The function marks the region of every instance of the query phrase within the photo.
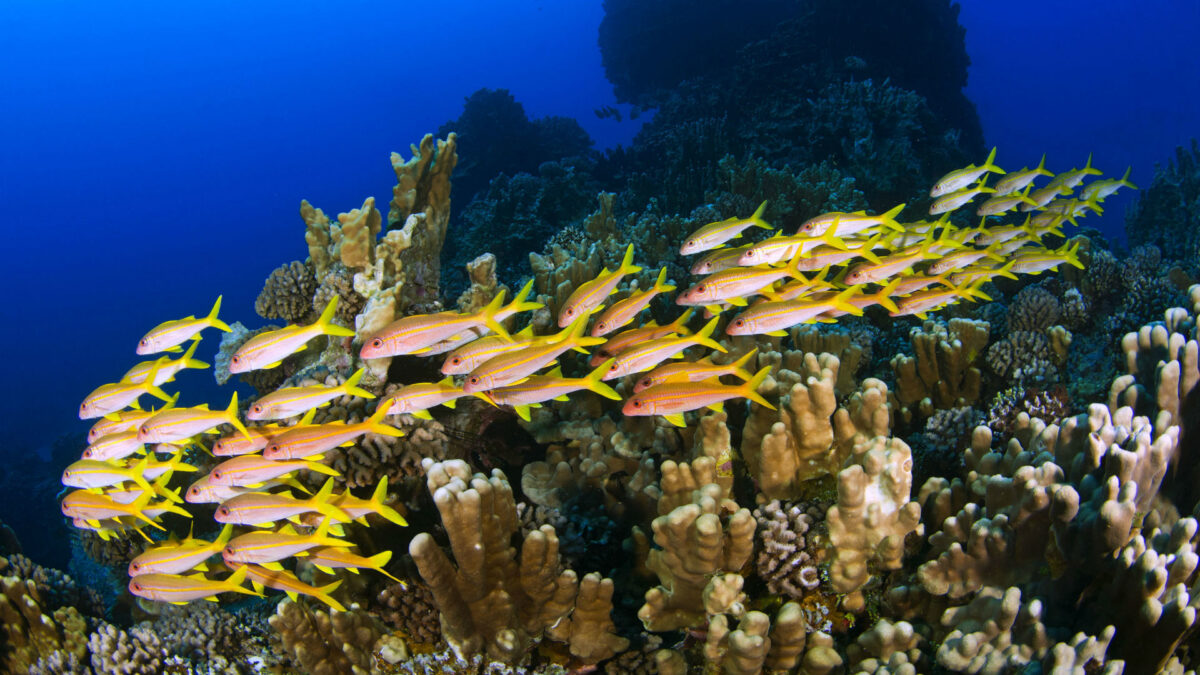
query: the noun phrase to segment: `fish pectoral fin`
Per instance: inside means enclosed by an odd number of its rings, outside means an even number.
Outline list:
[[[518,405],[514,406],[514,410],[523,421],[527,422],[531,422],[530,406],[526,405]]]
[[[431,421],[433,418],[431,414],[426,410],[419,410],[411,413],[413,417],[424,420]]]
[[[684,419],[684,415],[681,413],[674,414],[669,414],[663,416],[666,420],[675,426],[681,428],[686,426]]]
[[[705,407],[716,412],[724,412],[723,407],[723,402],[716,402]]]
[[[84,521],[91,527],[100,528],[101,524],[99,520],[92,519],[88,519]]]
[[[330,574],[331,575],[335,574],[334,569],[330,567],[323,565],[314,565],[317,569],[326,574]]]
[[[747,306],[748,302],[744,297],[732,297],[726,299],[726,302],[732,305],[741,307],[743,306]]]
[[[560,402],[564,402],[569,400],[568,396],[564,394],[554,398],[552,400]]]
[[[165,349],[164,351],[174,353],[182,352],[183,348],[177,345]]]
[[[274,571],[280,571],[284,569],[281,563],[276,561],[272,562],[265,562],[260,564],[263,568]]]
[[[285,594],[294,602],[298,602],[298,596],[296,592],[288,590]]]
[[[771,331],[764,334],[769,335],[767,336],[782,337],[787,336],[787,332],[783,330],[777,330],[775,331]]]

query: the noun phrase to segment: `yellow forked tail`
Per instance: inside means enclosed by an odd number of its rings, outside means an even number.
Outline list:
[[[342,327],[332,323],[338,302],[339,296],[335,294],[332,297],[316,323],[320,330],[321,334],[337,337],[351,337],[355,335],[354,331],[350,329]]]
[[[585,387],[589,390],[611,400],[620,400],[621,396],[607,384],[602,381],[602,379],[616,359],[610,358],[592,371],[584,378]]]
[[[206,325],[213,327],[225,332],[230,332],[231,328],[217,317],[221,306],[223,295],[218,297],[205,320]]]

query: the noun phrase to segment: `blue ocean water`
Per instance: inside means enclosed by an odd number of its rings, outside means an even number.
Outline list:
[[[132,347],[143,332],[162,320],[206,312],[218,294],[224,294],[224,319],[260,325],[252,307],[263,280],[280,262],[305,257],[298,203],[302,197],[332,213],[357,207],[368,194],[386,202],[394,180],[387,158],[460,114],[464,98],[481,87],[508,88],[530,116],[561,115],[576,118],[602,149],[629,143],[643,121],[599,119],[593,110],[617,103],[601,64],[595,36],[604,11],[600,0],[479,2],[91,2],[7,0],[0,5],[0,199],[5,216],[1,353],[6,355],[0,446],[9,471],[38,471],[37,478],[54,480],[60,468],[39,462],[60,436],[85,428],[74,417],[79,401],[94,385],[115,379],[136,360]],[[1200,4],[1165,0],[1139,4],[970,0],[961,5],[971,66],[966,94],[977,105],[987,145],[998,145],[1003,165],[1034,164],[1044,151],[1055,171],[1082,165],[1090,151],[1107,174],[1133,166],[1132,180],[1148,185],[1155,167],[1200,131],[1200,59],[1192,42],[1200,30]],[[206,372],[185,374],[192,403],[224,404],[226,399]],[[1126,193],[1092,224],[1119,238]],[[207,338],[200,357],[211,361],[217,340]]]

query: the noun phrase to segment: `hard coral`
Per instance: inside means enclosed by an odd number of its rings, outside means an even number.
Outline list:
[[[268,278],[255,303],[255,310],[261,316],[268,319],[282,319],[289,323],[308,323],[313,317],[313,295],[317,288],[317,282],[312,268],[304,262],[294,261],[274,270]]]

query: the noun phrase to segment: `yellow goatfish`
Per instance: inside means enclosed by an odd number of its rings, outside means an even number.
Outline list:
[[[1083,187],[1080,192],[1079,199],[1086,201],[1102,201],[1113,194],[1121,187],[1126,187],[1136,190],[1140,188],[1128,180],[1131,172],[1131,167],[1128,167],[1121,179],[1115,179],[1097,180]]]
[[[1045,169],[1045,154],[1043,154],[1038,166],[1032,169],[1026,168],[1009,173],[995,184],[995,196],[998,197],[1022,191],[1031,187],[1034,180],[1039,176],[1053,176],[1053,173]]]
[[[217,317],[221,304],[221,296],[219,296],[208,315],[202,319],[198,319],[193,315],[182,319],[167,321],[150,330],[139,342],[136,351],[138,355],[143,355],[167,351],[182,351],[179,345],[190,339],[196,338],[204,328],[213,327],[225,332],[230,332],[230,327],[221,321]]]
[[[318,425],[297,426],[272,438],[262,456],[267,460],[291,460],[316,456],[340,446],[353,445],[359,437],[369,433],[373,433],[393,437],[403,437],[404,432],[383,421],[389,411],[388,407],[380,405],[369,418],[359,423],[349,424],[343,421],[332,422]]]
[[[261,593],[247,589],[241,586],[247,575],[247,570],[238,570],[224,580],[209,580],[201,574],[184,576],[180,575],[154,574],[140,575],[131,579],[128,588],[132,594],[149,600],[179,605],[184,605],[194,600],[203,599],[215,601],[215,596],[221,593],[234,592],[262,597]]]
[[[763,293],[764,289],[768,290],[775,282],[787,277],[800,281],[807,281],[798,268],[801,263],[801,253],[797,252],[787,265],[780,267],[742,267],[730,269],[710,275],[677,296],[675,300],[676,304],[686,306],[707,306],[719,303],[727,303],[737,306],[746,306],[747,302],[746,297]]]
[[[439,405],[454,409],[458,398],[473,395],[463,391],[462,387],[455,385],[452,377],[448,376],[441,381],[434,383],[419,383],[403,386],[379,402],[378,409],[386,410],[386,415],[408,414],[420,419],[429,420],[433,419],[428,410]],[[486,399],[478,394],[474,396]]]
[[[476,328],[485,327],[506,339],[512,339],[500,322],[518,313],[542,308],[540,303],[525,301],[532,289],[533,280],[530,280],[510,305],[503,305],[505,290],[501,290],[485,308],[473,313],[447,312],[407,316],[391,323],[376,333],[365,343],[360,351],[360,357],[366,359],[387,357],[417,353],[454,336],[462,334]]]
[[[72,520],[72,525],[78,529],[94,531],[104,542],[113,540],[130,529],[135,530],[146,542],[153,543],[152,539],[136,523],[136,519],[117,518],[95,521],[95,525],[91,524],[83,519],[77,518]]]
[[[275,532],[253,532],[237,536],[230,540],[221,552],[226,565],[240,563],[268,563],[294,556],[298,553],[319,546],[352,547],[351,542],[329,537],[328,533],[332,520],[324,519],[314,533],[303,535],[297,534],[290,524]]]
[[[219,554],[231,537],[233,529],[231,525],[226,525],[216,540],[212,541],[189,537],[180,542],[169,542],[149,548],[137,556],[129,563],[128,573],[131,577],[146,574],[180,574],[201,566],[212,555]]]
[[[843,279],[844,283],[851,286],[872,283],[879,283],[901,274],[923,261],[941,256],[931,250],[935,245],[945,241],[930,239],[925,244],[900,251],[881,259],[880,263],[864,262],[851,267]]]
[[[133,367],[122,376],[122,381],[137,383],[145,380],[148,375],[154,368],[158,364],[153,385],[158,386],[167,382],[173,381],[175,374],[184,369],[201,369],[208,368],[209,364],[192,358],[200,341],[197,337],[179,359],[162,361],[142,362]]]
[[[257,399],[247,412],[246,419],[255,421],[283,419],[303,414],[309,411],[326,405],[334,399],[343,396],[354,396],[369,399],[375,398],[374,394],[357,386],[366,371],[361,367],[341,385],[333,386],[318,385],[281,388]]]
[[[961,190],[977,180],[981,176],[989,172],[1002,174],[1006,173],[994,163],[997,148],[993,148],[983,165],[977,166],[972,164],[967,167],[950,172],[937,181],[930,192],[930,196],[935,198]]]
[[[145,452],[144,444],[137,440],[138,432],[135,430],[107,434],[85,448],[81,456],[85,459],[104,461],[121,459],[137,453]]]
[[[103,416],[115,420],[119,419],[116,413],[126,407],[137,407],[137,398],[148,393],[164,401],[173,403],[174,399],[170,397],[153,383],[158,368],[165,359],[160,359],[144,381],[135,383],[126,381],[104,384],[92,391],[80,405],[79,419],[90,419]]]
[[[151,503],[152,491],[146,491],[134,501],[127,504],[120,503],[107,496],[83,490],[77,490],[68,494],[62,501],[61,508],[63,515],[69,518],[80,518],[94,525],[101,520],[123,516],[132,516],[142,520],[159,529],[165,529],[144,512],[151,509],[161,509],[190,518],[191,514],[168,501]]]
[[[748,218],[741,219],[734,217],[708,224],[693,232],[685,241],[680,250],[680,255],[691,255],[715,248],[730,240],[741,236],[742,231],[752,226],[767,229],[772,229],[770,225],[764,221],[762,217],[768,202],[764,200],[754,213]]]
[[[127,482],[134,482],[145,490],[152,490],[151,485],[143,474],[150,457],[144,457],[133,466],[124,466],[106,461],[83,459],[70,464],[62,473],[62,482],[64,486],[79,488],[103,488]]]
[[[713,318],[700,331],[693,335],[661,338],[638,344],[618,354],[609,366],[602,379],[606,381],[651,369],[667,359],[676,357],[689,347],[699,345],[724,353],[727,349],[710,338],[720,318]]]
[[[339,296],[335,294],[331,299],[317,321],[307,326],[293,325],[259,334],[246,341],[229,360],[229,372],[235,374],[277,367],[287,357],[306,349],[306,343],[315,338],[322,335],[337,337],[354,337],[355,331],[332,323]]]
[[[367,525],[366,516],[370,514],[376,514],[397,525],[407,526],[407,522],[398,511],[386,504],[387,497],[388,479],[386,475],[380,479],[370,499],[362,499],[354,496],[347,490],[343,494],[332,498],[331,502],[348,514],[359,524]]]
[[[1015,253],[1011,271],[1020,274],[1039,274],[1044,271],[1051,270],[1064,263],[1070,264],[1080,269],[1085,268],[1077,254],[1081,242],[1076,241],[1073,245],[1065,244],[1057,250],[1051,251],[1046,249]]]
[[[675,290],[675,286],[666,283],[667,268],[663,266],[654,285],[648,290],[635,292],[628,297],[615,303],[603,312],[592,328],[591,337],[599,337],[605,335],[629,323],[659,294]]]
[[[868,307],[877,305],[885,307],[890,311],[896,311],[898,307],[892,298],[898,295],[895,290],[901,285],[901,278],[892,280],[875,293],[871,294],[859,294],[853,295],[847,299],[847,304],[864,310]],[[832,320],[849,313],[846,309],[838,308],[832,308],[821,315],[821,320]]]
[[[387,572],[383,568],[390,560],[392,556],[392,551],[385,551],[370,557],[366,557],[352,553],[343,548],[333,547],[322,547],[308,551],[305,560],[326,574],[334,574],[336,569],[347,569],[351,572],[357,574],[360,568],[373,570],[401,584],[406,583]]]
[[[184,448],[179,446],[173,446],[177,448],[176,452],[170,455],[168,459],[160,461],[152,454],[148,454],[143,476],[148,480],[153,480],[167,474],[176,472],[187,473],[198,472],[198,467],[183,462],[183,456]],[[171,446],[157,446],[161,447],[173,447]]]
[[[299,595],[305,595],[319,600],[335,610],[342,612],[348,611],[341,603],[331,597],[331,593],[335,591],[341,584],[341,580],[337,580],[330,584],[318,588],[304,583],[277,563],[270,563],[262,566],[250,564],[236,566],[240,570],[245,570],[255,589],[269,588],[285,592],[290,599],[296,601]]]
[[[605,267],[596,278],[582,284],[572,292],[560,309],[556,324],[561,328],[568,326],[579,317],[589,315],[601,307],[608,295],[615,291],[616,287],[625,276],[641,271],[642,268],[633,264],[634,248],[631,243],[627,248],[623,261],[615,271],[609,272]]]
[[[735,398],[745,398],[774,411],[774,406],[757,393],[758,388],[770,373],[772,366],[766,366],[760,370],[749,380],[740,385],[732,386],[721,385],[717,380],[694,382],[678,382],[659,384],[634,395],[625,402],[622,412],[627,416],[639,416],[660,415],[679,428],[686,426],[683,413],[705,407],[721,412],[724,401]]]
[[[1052,201],[1057,197],[1071,194],[1071,189],[1060,185],[1056,186],[1049,185],[1030,193],[1028,203],[1022,203],[1019,207],[1019,212],[1027,212],[1041,208]]]
[[[342,522],[348,522],[353,519],[342,510],[329,502],[332,495],[333,480],[329,478],[319,492],[313,497],[303,500],[294,498],[288,492],[276,493],[251,493],[239,495],[222,502],[216,511],[214,518],[217,522],[261,527],[270,525],[279,520],[290,519],[305,513],[314,512]]]
[[[161,409],[141,410],[123,410],[100,419],[89,430],[87,439],[89,443],[94,443],[99,439],[106,435],[128,431],[136,431],[146,419],[160,411],[174,406],[180,394],[176,392]]]
[[[757,354],[759,350],[755,348],[730,364],[713,364],[711,356],[707,356],[696,362],[687,362],[667,364],[659,367],[637,380],[634,386],[634,394],[653,386],[670,382],[695,382],[728,375],[732,375],[746,382],[753,376],[744,368]]]
[[[739,247],[714,249],[701,258],[691,267],[690,272],[695,275],[706,275],[739,265],[739,260],[743,254],[757,244],[751,243]]]
[[[238,433],[222,437],[214,441],[211,451],[212,455],[220,457],[226,457],[242,455],[258,452],[266,447],[272,438],[293,428],[277,424],[271,424],[247,428],[248,437]],[[315,415],[315,408],[304,415],[295,426],[310,424]]]
[[[726,327],[726,334],[733,336],[761,334],[776,336],[786,335],[785,330],[801,323],[811,322],[821,315],[833,309],[840,309],[854,315],[861,315],[864,311],[848,301],[852,296],[861,292],[861,287],[854,286],[835,295],[831,293],[825,295],[833,296],[809,299],[759,303],[750,307],[736,316]]]
[[[930,264],[926,269],[925,274],[934,276],[966,267],[986,257],[1001,262],[1005,261],[1003,257],[996,252],[1000,242],[996,242],[984,249],[967,249],[948,254]]]
[[[183,499],[188,503],[198,504],[203,503],[220,503],[237,495],[252,492],[286,482],[287,481],[265,481],[260,488],[255,489],[236,486],[212,485],[211,476],[207,474],[190,485]],[[304,487],[292,478],[290,485],[297,490],[304,491]]]
[[[462,375],[468,373],[489,359],[500,354],[524,348],[533,341],[532,324],[515,334],[511,340],[506,340],[499,336],[490,336],[477,339],[454,350],[446,358],[441,368],[441,372],[446,375]]]
[[[583,378],[563,378],[561,368],[556,368],[546,376],[532,376],[519,383],[490,390],[485,394],[494,404],[512,406],[519,416],[526,422],[530,421],[530,408],[539,406],[543,402],[551,400],[565,401],[570,393],[582,390],[591,391],[612,400],[619,400],[620,396],[601,380],[612,359],[610,359]]]
[[[211,411],[206,405],[188,408],[172,408],[164,410],[147,419],[138,430],[137,440],[142,443],[169,443],[186,439],[207,432],[224,423],[232,424],[247,440],[251,440],[250,434],[238,417],[238,404],[237,393],[233,392],[228,408],[222,411]]]
[[[800,227],[797,233],[816,238],[829,233],[832,237],[841,238],[860,233],[869,228],[880,225],[899,232],[904,232],[904,227],[895,219],[907,204],[901,204],[880,215],[869,215],[865,211],[849,212],[829,212],[807,220]]]
[[[685,335],[690,332],[686,325],[695,310],[689,308],[674,321],[667,325],[659,326],[656,322],[652,321],[641,327],[624,331],[609,339],[595,351],[589,361],[590,366],[595,367],[609,358],[638,344],[674,334]]]
[[[566,351],[574,349],[583,353],[588,353],[582,348],[606,342],[601,338],[584,337],[583,333],[588,320],[588,314],[583,313],[569,326],[556,335],[537,342],[524,349],[499,355],[490,359],[471,372],[463,384],[463,390],[469,393],[480,392],[515,383],[551,364]]]
[[[1017,207],[1022,204],[1031,205],[1036,205],[1036,202],[1028,196],[1028,188],[1023,192],[1010,193],[1003,195],[994,195],[980,205],[975,214],[981,216],[1001,215]]]
[[[927,318],[929,313],[964,298],[991,300],[978,289],[985,282],[982,280],[974,282],[970,286],[934,289],[919,291],[902,300],[899,304],[898,311],[890,312],[890,316],[897,316],[914,315],[923,320]]]
[[[994,193],[994,189],[986,187],[986,178],[978,186],[968,187],[943,195],[934,201],[929,210],[930,215],[946,213],[956,210],[970,201],[980,194],[987,194]]]
[[[965,287],[974,285],[977,281],[981,284],[996,277],[1004,277],[1014,280],[1018,279],[1011,271],[1016,261],[1011,261],[1001,267],[990,267],[976,264],[950,276],[944,285],[955,287]]]
[[[1046,188],[1062,188],[1068,191],[1072,190],[1082,182],[1087,175],[1102,175],[1101,171],[1092,167],[1091,163],[1092,159],[1092,155],[1090,152],[1084,168],[1080,169],[1075,168],[1057,175],[1047,184]]]
[[[241,455],[219,463],[208,475],[208,484],[215,486],[254,487],[298,470],[309,470],[336,477],[341,475],[336,470],[318,462],[306,460],[273,460],[257,455]]]

